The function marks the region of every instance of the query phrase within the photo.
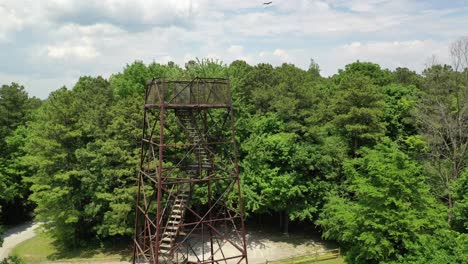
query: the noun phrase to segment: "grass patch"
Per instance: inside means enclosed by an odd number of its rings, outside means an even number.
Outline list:
[[[275,261],[271,263],[274,264],[306,264],[310,263],[323,264],[347,264],[341,256],[337,257],[326,256],[322,256],[317,259],[313,256],[304,256],[302,257],[297,257],[280,261]]]
[[[47,261],[47,257],[55,252],[55,248],[52,244],[53,240],[44,233],[39,233],[38,235],[17,245],[11,252],[11,254],[19,257],[27,263],[39,263]]]
[[[43,232],[39,232],[38,235],[17,245],[12,251],[12,255],[18,256],[28,264],[31,263],[35,263],[66,262],[76,263],[94,261],[92,262],[107,261],[112,261],[129,260],[129,258],[131,251],[128,247],[128,243],[125,244],[121,243],[101,246],[97,245],[84,248],[69,250],[61,249],[50,235]]]

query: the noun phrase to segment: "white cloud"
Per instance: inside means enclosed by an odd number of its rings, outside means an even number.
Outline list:
[[[295,56],[297,55],[303,52],[304,51],[296,50],[286,50],[279,48],[276,49],[268,51],[265,51],[265,50],[258,53],[258,55],[253,57],[253,60],[259,62],[267,62],[272,64],[273,65],[278,66],[282,64],[283,63],[289,63],[294,62],[299,67],[303,66],[302,60],[303,59],[298,57],[303,56],[305,55],[303,54],[299,55],[301,56]]]
[[[263,6],[261,2],[229,0],[218,1],[206,0],[99,0],[0,0],[0,18],[0,45],[4,45],[0,59],[13,62],[0,67],[0,82],[12,80],[1,76],[7,74],[33,82],[31,78],[21,78],[17,76],[36,76],[41,85],[52,83],[56,76],[104,75],[120,71],[126,64],[138,59],[148,63],[155,61],[165,63],[172,60],[183,66],[188,59],[210,57],[219,59],[226,63],[240,58],[252,64],[266,62],[276,65],[286,62],[306,68],[313,57],[327,75],[335,73],[337,69],[358,59],[374,61],[385,67],[407,66],[417,70],[422,68],[427,57],[436,54],[442,62],[446,60],[447,44],[467,32],[461,25],[468,24],[468,12],[462,7],[451,7],[447,4],[400,0],[300,0],[274,1],[270,6]]]
[[[376,11],[380,6],[380,9],[383,5],[387,6],[391,4],[392,0],[369,0],[365,1],[361,0],[342,0],[340,1],[329,1],[331,2],[338,6],[344,7],[356,12],[367,12]],[[400,0],[399,2],[400,6],[402,3]]]
[[[231,45],[228,50],[228,52],[235,54],[242,54],[244,50],[243,46],[239,45]]]
[[[47,48],[47,54],[50,58],[59,59],[73,58],[82,59],[91,59],[96,57],[100,54],[94,47],[90,46],[77,45],[65,44],[59,44],[61,45],[49,46]]]
[[[23,20],[17,15],[15,10],[14,9],[10,9],[5,6],[0,5],[0,16],[2,20],[0,23],[0,41],[7,41],[10,34],[22,28],[23,24]]]
[[[150,27],[155,25],[166,26],[178,24],[187,24],[189,19],[192,17],[192,13],[197,10],[198,4],[194,3],[190,0],[161,0],[157,1],[137,0],[130,1],[122,0],[104,0],[100,1],[88,0],[55,0],[46,2],[44,6],[49,17],[54,20],[60,22],[80,24],[90,24],[101,23],[104,21],[109,21],[114,24],[129,28],[133,30],[141,30],[141,28]]]
[[[221,60],[221,57],[216,53],[208,53],[204,56],[202,56],[207,58],[210,59],[217,60]]]
[[[3,84],[9,84],[13,82],[19,83],[21,85],[25,86],[29,96],[35,96],[40,98],[44,98],[49,95],[49,93],[63,86],[70,88],[77,82],[80,75],[75,75],[66,73],[62,75],[57,76],[50,78],[45,78],[40,76],[34,75],[13,75],[0,73],[0,79]]]
[[[244,47],[240,45],[231,45],[228,49],[227,51],[231,56],[239,58],[243,56],[244,54]]]
[[[184,55],[183,60],[185,62],[187,62],[191,60],[195,60],[196,58],[195,56],[189,53],[188,53]],[[183,66],[182,64],[181,66]]]
[[[276,49],[273,53],[273,55],[277,56],[279,58],[283,61],[287,61],[289,59],[289,55],[288,54],[285,50],[281,49]]]
[[[54,33],[61,35],[69,37],[75,35],[85,35],[104,36],[120,34],[125,34],[124,30],[114,25],[106,23],[99,23],[91,25],[82,25],[71,23],[72,24],[67,24],[60,26],[58,30]]]
[[[378,59],[388,61],[386,62],[398,66],[402,66],[408,62],[408,60],[413,60],[424,59],[432,54],[442,57],[447,53],[447,44],[433,41],[412,40],[412,41],[373,42],[363,44],[356,42],[339,47],[336,51],[336,55],[340,53],[352,59],[365,59],[372,60]]]
[[[245,47],[241,45],[232,45],[227,49],[227,53],[221,58],[225,63],[229,63],[236,60],[243,60],[250,64],[251,64],[255,63],[259,61],[258,56],[254,55],[256,54],[251,52],[250,53],[246,51]]]
[[[173,57],[172,57],[168,55],[164,55],[163,57],[162,55],[158,61],[159,63],[166,64],[169,62],[174,60]]]
[[[327,76],[336,72],[336,65],[342,68],[347,64],[351,63],[357,60],[374,62],[379,64],[385,68],[395,69],[397,67],[407,67],[414,70],[420,71],[425,67],[425,63],[428,57],[435,55],[441,63],[449,63],[448,56],[448,41],[415,40],[410,41],[366,42],[353,42],[331,49],[320,57],[319,62],[324,62],[320,65],[324,70],[324,72]]]

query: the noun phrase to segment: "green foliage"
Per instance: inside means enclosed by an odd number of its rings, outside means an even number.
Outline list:
[[[356,61],[356,62],[349,64],[345,66],[345,70],[339,70],[338,76],[335,76],[340,83],[341,81],[341,76],[345,76],[348,74],[354,75],[357,74],[362,75],[367,77],[371,80],[373,84],[380,86],[384,86],[391,83],[393,79],[392,73],[388,69],[382,70],[381,67],[377,64],[369,62],[364,62]]]
[[[38,219],[46,221],[46,225],[57,239],[68,246],[77,246],[91,239],[119,235],[129,235],[131,231],[133,196],[135,192],[133,185],[136,171],[136,151],[138,144],[135,131],[140,129],[137,123],[141,114],[141,100],[130,97],[115,102],[112,95],[112,90],[108,82],[101,78],[84,77],[79,80],[71,91],[63,88],[53,93],[37,112],[34,120],[30,125],[32,132],[27,147],[28,155],[25,159],[36,172],[29,180],[33,183],[31,199],[37,204],[36,212]]]
[[[8,256],[8,257],[3,259],[3,260],[0,261],[0,264],[22,264],[25,262],[23,261],[22,260],[22,259],[16,256]]]
[[[453,226],[461,232],[468,234],[468,169],[465,169],[464,173],[460,177],[454,185],[453,190],[455,202],[454,209],[453,207],[454,217]]]
[[[314,78],[320,77],[320,67],[312,58],[308,69],[308,73],[314,77],[316,77]]]
[[[249,96],[250,92],[246,88],[249,84],[251,80],[252,76],[252,71],[253,67],[248,64],[244,61],[237,60],[231,63],[228,68],[228,74],[230,82],[231,90],[232,101],[235,108],[238,119],[244,117],[250,113],[254,112],[253,106],[247,103],[249,100]]]
[[[423,92],[420,100],[415,110],[415,115],[420,133],[428,144],[430,157],[426,160],[426,165],[427,169],[430,174],[430,180],[434,191],[437,195],[445,200],[449,209],[449,222],[453,216],[451,211],[455,202],[453,198],[453,186],[459,178],[461,174],[468,166],[468,132],[468,85],[468,75],[453,70],[450,66],[435,65],[429,68],[424,71]]]
[[[418,91],[416,87],[411,85],[407,86],[391,84],[384,87],[385,99],[385,107],[384,118],[386,125],[386,135],[393,140],[398,141],[417,134],[417,129],[413,119],[412,111],[414,110],[418,99]]]
[[[13,83],[10,85],[4,85],[0,87],[0,225],[2,222],[10,224],[28,217],[27,215],[30,208],[26,198],[29,194],[29,185],[23,181],[23,177],[27,175],[28,172],[23,165],[21,160],[24,155],[23,147],[29,131],[23,125],[30,119],[32,111],[40,105],[40,100],[33,98],[29,98],[23,86]]]
[[[244,179],[244,191],[246,194],[246,207],[248,211],[255,212],[268,212],[275,211],[280,212],[285,210],[293,212],[296,207],[304,207],[298,201],[304,201],[304,197],[308,191],[306,184],[298,171],[307,167],[308,158],[305,148],[297,144],[297,137],[292,133],[286,133],[278,131],[282,124],[272,116],[263,118],[267,120],[259,120],[255,123],[264,125],[256,127],[252,137],[245,141],[243,146],[244,150],[247,154],[242,164]],[[312,216],[308,212],[304,212],[305,214],[302,218],[309,218]],[[273,122],[272,126],[269,122]]]
[[[377,145],[372,149],[363,149],[361,158],[351,160],[345,164],[345,172],[347,177],[346,188],[348,192],[341,196],[331,195],[328,202],[325,206],[318,222],[324,229],[324,237],[339,240],[348,248],[346,256],[349,263],[376,263],[397,260],[411,254],[421,246],[421,239],[431,235],[433,231],[444,227],[444,218],[437,201],[430,194],[421,167],[414,162],[393,143],[387,141]]]
[[[454,254],[457,258],[458,263],[468,263],[468,234],[464,233],[465,234],[459,234],[454,242]]]
[[[420,242],[405,258],[401,258],[396,261],[384,262],[387,263],[394,263],[423,264],[427,263],[431,264],[446,263],[451,264],[468,263],[468,242],[466,234],[460,234],[447,229],[440,229],[435,231],[433,235],[422,235],[420,238]]]
[[[333,123],[344,140],[348,141],[352,153],[354,156],[360,147],[369,146],[378,142],[385,132],[385,125],[382,121],[384,105],[385,107],[384,97],[380,90],[373,84],[371,79],[361,74],[350,74],[346,73],[342,78],[337,92],[332,102],[335,115],[333,119]]]
[[[136,96],[144,94],[145,88],[147,81],[153,78],[161,78],[166,77],[168,78],[180,76],[182,72],[182,69],[176,65],[172,63],[168,63],[168,65],[162,65],[157,63],[153,63],[147,66],[141,61],[136,61],[131,64],[126,66],[122,73],[119,73],[111,76],[110,80],[111,86],[114,91],[116,95],[123,97],[129,96],[131,95]]]
[[[4,139],[14,131],[16,127],[24,123],[26,119],[27,113],[31,110],[33,106],[29,104],[30,100],[23,86],[21,86],[15,83],[10,84],[12,85],[5,85],[1,86],[0,91],[0,154],[5,155],[6,148]]]
[[[399,84],[407,86],[412,85],[413,85],[419,88],[421,87],[422,79],[423,78],[414,71],[408,70],[410,69],[406,68],[397,67],[393,73],[395,82]]]
[[[54,240],[48,232],[39,231],[36,236],[20,243],[11,250],[11,255],[19,256],[26,264],[47,263],[98,263],[121,262],[130,259],[131,251],[126,241],[115,239],[113,241],[96,243],[89,241],[86,246],[72,249],[63,247],[63,245]]]
[[[62,88],[52,93],[42,106],[37,99],[28,97],[22,86],[15,84],[0,87],[0,205],[9,210],[19,204],[29,206],[25,200],[31,192],[30,200],[36,204],[36,218],[44,221],[56,241],[67,248],[81,246],[96,240],[101,241],[132,237],[134,213],[135,179],[137,173],[141,135],[143,94],[147,81],[153,78],[190,79],[196,77],[229,78],[235,114],[245,208],[250,218],[260,214],[282,215],[308,226],[317,218],[326,238],[337,240],[346,251],[347,263],[466,263],[468,209],[466,159],[466,125],[466,76],[446,66],[435,65],[420,75],[406,68],[398,68],[392,72],[370,62],[353,62],[331,78],[320,77],[320,67],[312,60],[309,69],[303,70],[291,64],[283,64],[277,67],[265,63],[250,65],[243,61],[235,61],[228,66],[217,60],[197,59],[180,67],[170,61],[167,65],[137,61],[126,66],[122,72],[112,75],[108,81],[100,77],[81,77],[72,90]],[[451,227],[445,222],[449,215],[439,206],[439,200],[450,198],[453,203]],[[206,203],[206,189],[198,189],[192,201],[197,206]],[[168,126],[175,129],[176,125],[169,115]]]
[[[241,144],[241,160],[243,187],[246,199],[246,208],[249,213],[261,213],[286,212],[290,219],[297,220],[315,219],[323,203],[323,196],[337,185],[333,183],[339,175],[340,161],[346,154],[346,147],[338,141],[336,136],[329,136],[320,128],[327,117],[327,97],[331,91],[323,84],[320,76],[300,69],[290,64],[285,64],[275,68],[268,64],[262,64],[252,67],[238,60],[229,67],[233,81],[233,100],[238,104],[237,129]]]
[[[228,69],[221,61],[212,59],[204,59],[200,60],[198,59],[195,61],[190,61],[186,63],[185,68],[185,72],[182,74],[191,78],[199,77],[208,78],[226,78],[228,74]]]
[[[78,124],[80,116],[80,107],[75,101],[74,92],[63,88],[52,93],[49,98],[36,113],[35,119],[30,125],[32,130],[31,139],[26,147],[28,154],[25,161],[37,172],[29,180],[33,184],[31,188],[33,192],[30,199],[37,204],[36,213],[39,220],[47,221],[47,226],[54,230],[55,235],[67,243],[76,246],[79,235],[75,235],[75,230],[79,223],[82,206],[83,197],[86,193],[81,191],[81,176],[76,170],[76,160],[75,151],[84,145],[85,141],[89,142],[90,138],[81,131]],[[81,232],[88,232],[84,228]]]

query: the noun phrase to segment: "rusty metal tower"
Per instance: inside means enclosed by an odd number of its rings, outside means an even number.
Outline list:
[[[228,80],[219,79],[196,78],[190,81],[171,81],[163,79],[154,79],[148,82],[146,88],[144,122],[137,196],[133,263],[248,263],[247,258],[244,219],[235,134],[234,117]]]

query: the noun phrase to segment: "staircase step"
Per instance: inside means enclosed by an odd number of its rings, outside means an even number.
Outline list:
[[[170,230],[176,230],[180,227],[176,226],[169,226],[165,229]]]
[[[162,235],[169,237],[171,237],[176,236],[176,232],[171,231],[167,231]]]
[[[160,248],[169,248],[170,250],[171,246],[170,244],[169,244],[160,244]]]
[[[206,164],[201,164],[200,168],[201,167],[203,169],[210,169],[212,168],[211,164],[205,163]],[[189,164],[188,169],[193,170],[197,170],[199,169],[199,165],[190,165]]]
[[[169,243],[173,241],[174,240],[168,237],[163,237],[162,240],[164,242],[169,242]]]

